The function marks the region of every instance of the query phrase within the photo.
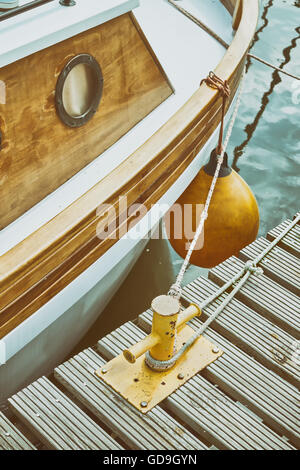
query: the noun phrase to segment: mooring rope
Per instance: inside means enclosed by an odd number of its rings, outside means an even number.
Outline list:
[[[215,311],[195,332],[191,337],[177,352],[169,361],[156,361],[151,357],[151,364],[160,370],[164,368],[167,369],[175,363],[194,343],[197,339],[222,312],[229,303],[240,290],[252,275],[260,276],[263,272],[262,268],[257,266],[264,258],[300,220],[300,213],[298,213],[290,224],[282,231],[280,235],[252,260],[247,261],[241,269],[219,289],[198,306],[201,311],[232,287],[232,291],[227,295]],[[182,286],[183,278],[189,263],[190,259],[208,216],[208,212],[211,200],[226,150],[238,112],[242,94],[245,75],[245,68],[242,74],[241,82],[235,106],[225,138],[224,145],[222,143],[225,103],[229,93],[228,85],[211,72],[208,78],[204,80],[208,86],[218,89],[223,95],[223,100],[222,123],[220,131],[218,150],[218,161],[214,175],[200,220],[199,224],[184,261],[175,282],[171,287],[168,294],[173,296],[179,299],[182,295]],[[174,4],[173,0],[167,0],[178,9],[183,11],[188,16],[194,18],[188,12]],[[211,31],[207,26],[202,24],[201,27],[207,31],[219,40],[216,34]],[[147,350],[146,357],[151,354]],[[284,72],[280,68],[279,72]],[[285,73],[291,76],[291,74]]]
[[[251,275],[252,274],[258,275],[262,274],[262,269],[257,266],[263,259],[263,258],[269,254],[272,250],[287,234],[300,220],[300,211],[294,219],[267,247],[252,260],[247,261],[243,267],[230,279],[225,284],[209,297],[201,303],[202,304],[198,307],[202,310],[208,306],[213,301],[220,296],[240,279],[245,273],[245,271],[249,271]]]
[[[261,58],[250,53],[247,53],[248,57],[252,58],[266,65],[271,68],[292,78],[298,80],[300,80],[300,77],[292,74],[262,59]]]
[[[184,345],[177,352],[169,361],[155,361],[160,369],[165,368],[167,369],[175,362],[192,346],[199,336],[201,336],[208,327],[223,311],[228,304],[240,290],[248,280],[251,275],[260,276],[263,272],[262,268],[256,266],[287,234],[300,220],[300,213],[298,213],[294,219],[269,246],[258,255],[254,260],[250,260],[245,263],[242,269],[237,272],[235,276],[226,283],[208,298],[199,305],[200,310],[204,310],[207,306],[223,294],[227,289],[236,284],[233,289],[225,298],[212,315],[208,317],[206,321],[201,325]],[[153,363],[153,358],[150,359]],[[150,354],[148,350],[148,355]]]
[[[202,310],[219,297],[230,287],[236,283],[239,278],[240,278],[239,282],[216,310],[201,326],[190,339],[194,338],[190,343],[191,346],[196,338],[202,334],[207,328],[220,314],[235,295],[243,286],[252,274],[258,276],[263,274],[263,269],[257,266],[262,261],[265,256],[271,252],[274,248],[300,220],[300,212],[294,219],[274,240],[270,245],[252,260],[247,261],[242,269],[231,279],[207,299],[202,302],[198,307]]]
[[[215,187],[223,160],[232,132],[240,104],[244,81],[245,74],[245,70],[243,70],[240,86],[234,109],[226,135],[225,139],[220,155],[218,155],[218,161],[206,200],[203,212],[201,214],[199,224],[184,261],[175,282],[171,287],[168,294],[180,299],[181,296],[183,278],[189,263],[192,254],[204,227],[205,221],[208,216],[208,212],[210,204]],[[212,79],[213,75],[210,74],[208,78]],[[224,82],[224,89],[226,89],[227,84]],[[208,82],[208,86],[213,86],[209,84],[209,79]],[[217,80],[221,81],[216,77]]]
[[[218,145],[216,151],[217,155],[221,155],[222,153],[223,136],[224,130],[224,126],[226,107],[226,102],[230,95],[230,88],[226,80],[224,81],[218,77],[212,72],[210,72],[207,78],[203,79],[200,84],[205,83],[211,88],[219,90],[223,98],[222,109],[221,124],[220,128]]]
[[[200,27],[206,32],[219,42],[223,47],[227,49],[229,48],[229,44],[226,42],[216,33],[199,19],[197,18],[186,10],[175,3],[174,0],[168,0],[168,2],[183,14]],[[248,52],[247,56],[253,59],[262,63],[267,66],[296,80],[300,80],[300,77],[290,73],[266,61],[255,55]]]

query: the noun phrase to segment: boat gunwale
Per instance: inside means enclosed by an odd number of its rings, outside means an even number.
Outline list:
[[[221,101],[217,91],[202,84],[187,102],[149,139],[114,170],[68,207],[1,257],[0,286],[0,315],[10,310],[18,316],[18,324],[38,309],[36,307],[28,316],[19,315],[14,308],[14,302],[23,297],[38,285],[37,278],[44,279],[53,271],[47,261],[71,242],[71,252],[67,250],[63,259],[60,256],[57,268],[69,261],[77,268],[77,275],[89,266],[85,266],[80,272],[77,265],[81,260],[75,255],[82,247],[87,246],[95,237],[99,216],[97,209],[100,204],[117,203],[119,195],[132,191],[132,204],[140,198],[136,188],[144,185],[147,191],[149,181],[154,177],[154,181],[163,179],[163,183],[157,187],[153,194],[158,194],[165,185],[166,176],[170,175],[170,170],[177,160],[173,155],[181,146],[186,144],[187,136],[194,134],[200,122],[205,119],[214,105],[220,108]],[[237,87],[244,61],[256,27],[258,15],[258,0],[242,0],[242,14],[240,24],[229,48],[214,72],[224,80],[235,81],[234,88]],[[9,322],[2,330],[0,325],[0,339],[17,325]],[[171,180],[170,185],[162,190],[166,191],[174,182],[174,176],[179,177],[177,170],[166,180]],[[65,275],[66,283],[61,282],[61,290],[72,280],[66,270]],[[196,155],[195,149],[191,149],[186,167]],[[155,202],[155,197],[146,198],[149,204]],[[105,241],[101,245],[108,246],[104,252],[112,246]],[[103,252],[94,259],[90,259],[90,266]],[[36,299],[42,296],[36,289]],[[31,276],[35,271],[38,276]],[[155,168],[148,171],[155,164]],[[164,172],[160,170],[165,166]],[[219,121],[214,124],[217,127]]]

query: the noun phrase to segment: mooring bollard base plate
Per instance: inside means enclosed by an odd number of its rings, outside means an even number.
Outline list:
[[[192,347],[188,349],[172,368],[162,372],[158,372],[151,369],[145,364],[145,354],[138,358],[134,364],[129,363],[122,354],[116,357],[95,372],[96,375],[141,412],[145,414],[155,406],[170,395],[188,380],[217,359],[223,354],[223,351],[204,337],[200,336],[195,342]],[[177,340],[177,349],[181,348],[195,332],[192,328],[187,325],[178,333]]]

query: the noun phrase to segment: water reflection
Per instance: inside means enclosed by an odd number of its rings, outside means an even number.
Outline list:
[[[243,154],[244,149],[249,143],[265,110],[270,101],[270,96],[274,91],[275,87],[282,81],[282,75],[277,70],[273,70],[272,79],[269,87],[267,91],[263,95],[261,99],[261,105],[254,119],[251,123],[246,125],[245,130],[247,137],[242,143],[234,149],[234,156],[232,166],[236,171],[240,171],[240,169],[237,165],[238,160]],[[297,40],[300,39],[300,27],[296,27],[295,30],[298,34],[296,37],[291,39],[291,44],[283,49],[282,53],[284,57],[284,61],[281,62],[279,66],[280,69],[284,69],[285,65],[291,61],[291,53],[292,49],[296,48],[297,44]],[[247,67],[247,71],[248,71],[254,60],[248,57]],[[260,28],[260,32],[268,25],[268,21],[265,17],[264,27]],[[271,0],[268,5],[270,7],[274,3]]]

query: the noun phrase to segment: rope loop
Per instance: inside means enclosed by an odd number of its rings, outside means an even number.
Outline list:
[[[250,260],[246,262],[244,268],[246,272],[249,271],[250,273],[256,275],[254,276],[259,276],[263,274],[263,270],[261,267],[257,267],[256,263],[254,261]]]
[[[220,91],[224,98],[228,98],[230,95],[230,88],[228,84],[227,80],[224,81],[217,76],[213,71],[210,71],[208,76],[204,79],[201,81],[200,85],[202,85],[202,83],[206,83],[210,88],[216,89]]]
[[[221,94],[223,99],[222,106],[222,113],[220,130],[219,135],[219,140],[217,150],[217,154],[223,158],[223,146],[222,144],[223,140],[223,136],[224,124],[225,114],[226,102],[230,95],[230,88],[227,81],[224,81],[217,76],[214,72],[210,71],[207,77],[201,81],[200,86],[202,83],[206,83],[206,85],[214,89],[217,89]]]

